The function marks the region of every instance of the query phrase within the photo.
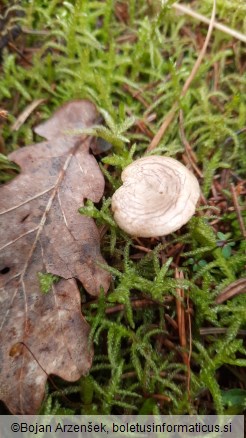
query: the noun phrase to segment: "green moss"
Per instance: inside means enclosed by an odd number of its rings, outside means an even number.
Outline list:
[[[53,284],[58,282],[60,279],[60,277],[54,275],[49,273],[38,273],[38,277],[39,281],[40,289],[43,294],[45,294],[49,293],[51,289]]]
[[[9,112],[8,120],[2,120],[2,151],[6,154],[22,146],[39,140],[32,132],[33,125],[46,118],[65,101],[76,98],[88,98],[96,104],[106,122],[86,132],[110,142],[111,150],[100,157],[100,165],[107,183],[104,200],[96,207],[90,200],[78,211],[95,219],[106,230],[100,245],[112,276],[112,285],[107,296],[102,292],[99,298],[82,309],[91,327],[90,342],[94,343],[95,355],[90,374],[73,385],[58,380],[56,392],[49,384],[41,412],[46,414],[73,413],[109,414],[152,413],[171,414],[190,413],[227,413],[228,405],[224,392],[246,384],[236,371],[245,364],[245,350],[237,331],[246,327],[245,306],[242,295],[217,305],[214,298],[230,283],[244,275],[245,247],[231,197],[230,182],[236,184],[244,178],[246,166],[245,144],[246,78],[243,72],[245,50],[240,42],[232,42],[229,36],[215,30],[206,55],[196,77],[186,95],[179,104],[183,112],[185,134],[197,158],[197,165],[202,172],[201,186],[208,205],[199,209],[187,227],[164,239],[132,240],[115,225],[110,208],[110,199],[114,190],[121,184],[120,173],[131,162],[144,154],[152,136],[157,132],[163,118],[175,101],[197,58],[201,39],[205,36],[207,27],[188,17],[176,15],[169,2],[134,0],[125,1],[126,18],[118,19],[116,1],[73,0],[31,1],[24,0],[18,8],[26,14],[17,20],[25,31],[16,42],[17,47],[25,47],[24,55],[28,62],[17,52],[4,48],[0,92],[1,105]],[[187,348],[181,348],[177,329],[176,300],[180,300],[179,289],[184,289],[186,317],[191,313],[192,350],[189,395],[186,382],[187,371],[182,359],[182,351],[189,353],[189,331],[187,327]],[[185,151],[180,135],[179,121],[176,116],[158,147],[152,152],[181,159]],[[227,1],[219,0],[217,18],[229,26],[245,32],[242,12],[246,8],[240,0]],[[47,99],[15,133],[11,128],[12,124],[29,103],[40,98]],[[221,208],[214,198],[214,181],[221,182],[222,171],[229,172],[229,179],[220,192],[231,210]],[[1,182],[9,180],[18,169],[3,157],[0,162]],[[47,274],[39,274],[42,292],[47,293],[56,277]],[[191,3],[201,13],[210,16],[213,0]],[[221,328],[223,333],[201,336],[201,327]],[[204,393],[211,401],[211,408],[205,408],[201,398]],[[183,279],[175,278],[176,266],[184,275]],[[225,368],[229,374],[228,384],[221,376]],[[241,401],[237,406],[237,412],[243,409]],[[242,206],[243,199],[239,192],[238,201]]]

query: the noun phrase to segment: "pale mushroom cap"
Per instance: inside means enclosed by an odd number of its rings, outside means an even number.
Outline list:
[[[129,234],[134,236],[145,237],[151,237],[167,235],[179,229],[183,225],[187,223],[194,213],[200,194],[199,184],[196,178],[183,164],[172,158],[160,156],[148,156],[137,160],[125,168],[121,176],[123,184],[114,194],[112,198],[112,209],[114,213],[114,218],[120,228]]]

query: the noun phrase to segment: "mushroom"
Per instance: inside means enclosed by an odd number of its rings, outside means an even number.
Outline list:
[[[178,230],[183,225],[187,223],[194,213],[200,194],[199,184],[195,176],[182,164],[173,158],[154,155],[141,158],[132,163],[123,170],[121,177],[123,184],[114,194],[112,198],[112,209],[114,214],[114,218],[119,227],[132,236],[145,237],[163,236]]]

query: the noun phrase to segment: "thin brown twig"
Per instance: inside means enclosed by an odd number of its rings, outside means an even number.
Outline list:
[[[149,107],[149,103],[142,97],[142,91],[140,90],[133,90],[128,84],[124,84],[123,83],[122,88],[130,94],[133,98],[138,100],[145,108],[147,108]]]
[[[175,3],[171,6],[178,11],[186,14],[189,15],[194,18],[207,24],[209,24],[209,19],[193,10],[190,8],[184,5],[176,3]],[[216,21],[214,21],[214,28],[215,28],[243,42],[246,42],[246,35],[245,35],[238,31],[220,23]]]
[[[186,137],[184,129],[184,123],[183,112],[181,109],[179,112],[179,120],[180,136],[185,148],[185,151],[190,164],[200,178],[204,177],[202,173],[196,164],[197,160],[196,156],[189,143]]]
[[[174,330],[178,330],[178,325],[176,321],[167,314],[164,315],[164,316],[167,321],[174,329]]]
[[[130,371],[123,374],[122,373],[121,379],[125,379],[129,378],[134,377],[137,375],[136,371]],[[173,374],[173,379],[180,381],[184,381],[186,377],[180,374],[175,374],[174,376]],[[159,374],[160,377],[164,377],[168,376],[168,373],[166,372],[161,371]],[[155,373],[151,372],[150,373],[151,378],[152,376],[155,377],[156,375]]]
[[[213,67],[214,69],[214,76],[213,74],[214,80],[214,86],[213,84],[214,91],[216,91],[218,90],[219,78],[220,70],[220,66],[218,62],[215,62]],[[216,98],[214,101],[215,105],[217,105],[221,112],[221,110],[222,110],[219,103]]]
[[[199,68],[203,59],[212,34],[215,19],[216,7],[216,0],[213,0],[213,8],[212,12],[209,26],[206,38],[202,48],[196,61],[189,76],[186,81],[181,92],[180,98],[183,98],[186,94],[189,88],[191,83],[196,75]],[[165,118],[161,126],[145,152],[149,152],[156,148],[163,136],[166,130],[172,121],[179,106],[179,101],[175,101],[171,109]]]
[[[192,352],[192,336],[191,321],[190,304],[189,297],[189,293],[187,296],[188,321],[189,335],[189,352],[188,356],[187,375],[187,388],[188,398],[190,401],[190,387],[191,373],[190,364]]]
[[[209,327],[208,327],[202,327],[199,331],[199,332],[201,336],[213,335],[224,334],[228,332],[228,328]],[[241,329],[243,330],[238,330],[237,334],[242,336],[246,336],[246,330]]]
[[[230,184],[230,185],[232,196],[233,203],[234,205],[238,220],[241,232],[244,238],[245,237],[246,239],[246,231],[243,219],[241,214],[241,210],[240,206],[238,202],[237,195],[235,187],[233,183]]]
[[[160,394],[151,394],[151,398],[153,398],[159,401],[164,401],[169,402],[171,401],[170,397]]]
[[[23,27],[22,28],[22,32],[26,34],[42,36],[45,35],[43,36],[51,35],[51,31],[41,30],[27,29],[29,28]]]
[[[137,120],[135,123],[138,128],[139,128],[140,132],[144,133],[145,135],[151,139],[152,139],[154,135],[149,129],[146,125],[144,120]]]
[[[17,53],[18,53],[18,54],[28,65],[33,66],[33,63],[26,58],[23,54],[12,42],[8,42],[8,46]]]
[[[152,300],[144,299],[142,300],[137,300],[131,301],[131,306],[134,308],[140,308],[152,306],[160,306],[160,303],[158,303]],[[123,304],[119,304],[105,309],[105,313],[108,314],[116,313],[125,310],[125,305]]]
[[[152,251],[152,249],[145,247],[141,245],[133,245],[133,247],[142,251],[143,252],[147,253],[151,253]]]
[[[18,116],[11,128],[11,131],[17,131],[23,124],[34,110],[40,105],[46,101],[46,99],[42,98],[35,100],[25,108],[23,112]]]
[[[237,280],[230,284],[217,296],[216,301],[215,299],[216,304],[220,304],[227,300],[232,298],[237,295],[244,293],[246,293],[246,278],[242,278],[238,280]]]
[[[177,298],[176,301],[177,319],[179,335],[180,343],[182,349],[185,349],[187,345],[186,335],[185,318],[185,311],[183,303],[184,297],[184,292],[183,288],[178,288],[176,289],[177,295],[181,298]],[[184,364],[188,367],[189,362],[188,361],[188,356],[186,351],[182,351],[182,355]],[[175,274],[175,278],[178,279],[184,279],[183,272],[179,272],[177,268],[176,267]]]

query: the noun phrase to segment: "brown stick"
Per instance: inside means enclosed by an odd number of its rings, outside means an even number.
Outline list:
[[[244,238],[245,236],[246,238],[246,232],[243,219],[241,213],[241,209],[239,205],[235,188],[232,182],[230,186],[231,188],[232,198],[235,209],[237,216],[241,232]]]
[[[11,131],[17,131],[23,124],[31,114],[39,105],[44,103],[47,100],[43,98],[41,98],[35,100],[25,108],[21,114],[19,115],[14,123],[11,128]]]
[[[189,351],[187,367],[187,388],[188,398],[190,401],[190,387],[191,373],[190,364],[192,352],[192,337],[191,318],[190,305],[189,298],[189,294],[187,297],[188,321],[189,333]]]
[[[190,8],[185,5],[176,3],[175,3],[171,6],[178,11],[188,15],[207,24],[209,24],[209,19],[208,19],[204,16],[194,11]],[[215,28],[243,42],[246,42],[246,35],[220,23],[215,21],[214,24],[214,28]]]
[[[184,129],[184,123],[183,112],[181,109],[179,112],[179,116],[180,136],[183,143],[188,160],[190,164],[199,177],[202,178],[203,176],[202,172],[200,170],[196,164],[197,160],[197,159],[186,137]]]
[[[244,293],[246,293],[246,278],[242,278],[238,280],[237,280],[230,284],[217,296],[216,301],[215,299],[216,304],[220,304],[227,300],[232,298],[237,295]]]
[[[180,344],[183,349],[185,349],[187,345],[186,335],[185,318],[185,311],[183,303],[184,295],[184,290],[181,288],[177,288],[177,293],[181,299],[177,298],[176,300],[177,318],[178,328],[179,334]],[[188,356],[186,351],[182,351],[182,355],[184,364],[188,367]],[[177,268],[176,267],[175,274],[175,278],[178,279],[184,279],[183,272],[179,272]]]
[[[209,327],[204,327],[199,330],[199,332],[201,336],[214,335],[225,334],[226,332],[227,334],[228,328]],[[246,330],[238,330],[237,334],[241,336],[246,336]]]

